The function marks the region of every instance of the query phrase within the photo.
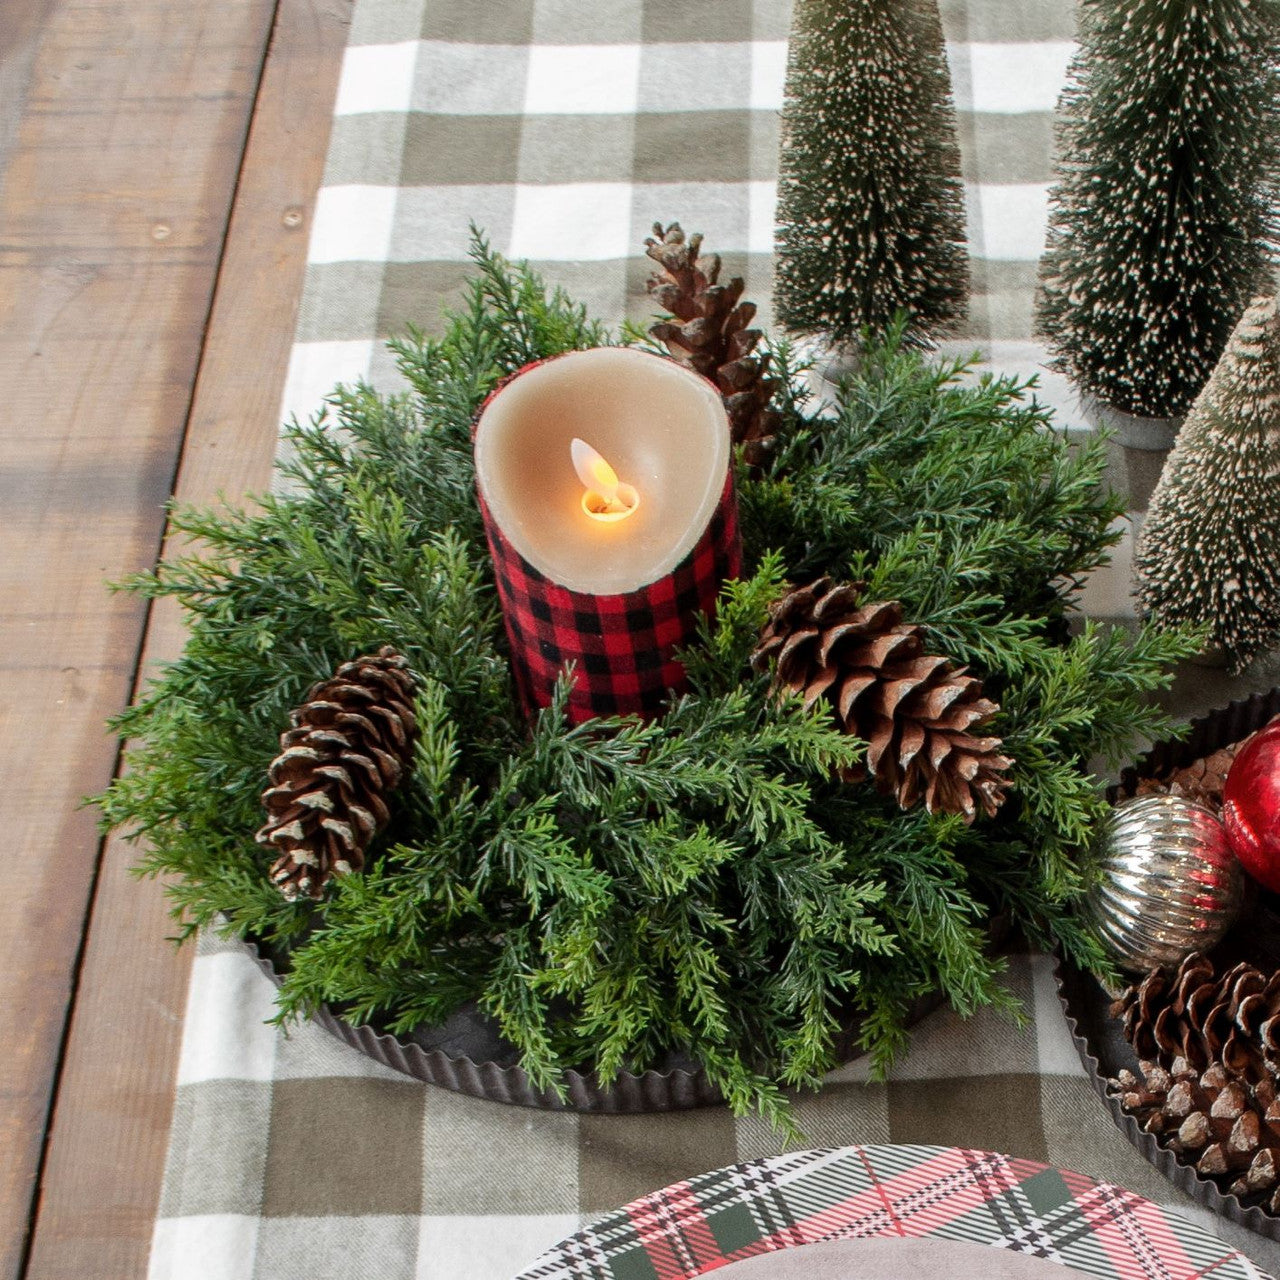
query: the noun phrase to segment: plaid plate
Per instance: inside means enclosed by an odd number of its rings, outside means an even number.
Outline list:
[[[1177,1216],[1122,1188],[1037,1162],[988,1152],[944,1147],[876,1145],[800,1152],[734,1166],[668,1186],[617,1210],[548,1252],[516,1280],[687,1280],[752,1256],[816,1243],[874,1237],[926,1237],[985,1245],[1047,1260],[1103,1280],[1265,1280],[1265,1275],[1246,1258]]]
[[[598,716],[635,714],[648,718],[659,714],[669,699],[687,689],[686,673],[674,654],[694,641],[701,615],[714,615],[720,585],[741,573],[741,548],[731,471],[716,509],[696,547],[672,572],[635,591],[612,596],[575,592],[549,579],[524,558],[500,529],[483,500],[481,506],[509,641],[517,688],[527,714],[550,705],[557,680],[571,663],[574,676],[567,707],[569,722],[577,724]]]

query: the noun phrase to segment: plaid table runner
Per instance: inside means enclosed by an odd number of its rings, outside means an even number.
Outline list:
[[[760,1120],[733,1118],[723,1107],[645,1116],[578,1115],[525,1110],[463,1097],[398,1076],[310,1025],[282,1035],[263,1023],[272,1014],[273,987],[237,945],[205,937],[195,963],[169,1156],[149,1275],[157,1280],[511,1280],[553,1245],[630,1201],[713,1170],[779,1154],[778,1140]],[[1170,1207],[1242,1250],[1266,1271],[1280,1274],[1280,1246],[1212,1217],[1166,1183],[1119,1134],[1083,1074],[1057,1002],[1050,961],[1043,956],[1012,956],[1008,982],[1032,1018],[1023,1029],[989,1012],[965,1022],[944,1010],[917,1027],[911,1052],[886,1084],[869,1084],[859,1062],[833,1073],[821,1093],[800,1097],[795,1110],[810,1145],[826,1147],[887,1143],[981,1149],[1086,1173]]]
[[[308,275],[285,397],[285,412],[308,416],[335,382],[363,377],[386,389],[398,383],[380,341],[410,320],[430,328],[465,276],[469,221],[485,229],[498,250],[527,258],[610,321],[649,315],[642,241],[655,219],[702,231],[768,316],[776,149],[789,17],[787,0],[613,0],[605,6],[570,0],[358,0],[338,94],[329,162],[314,214]],[[152,1280],[504,1279],[597,1216],[682,1178],[778,1153],[777,1138],[754,1119],[736,1120],[722,1109],[634,1118],[529,1112],[463,1098],[395,1076],[311,1026],[284,1035],[263,1024],[272,1012],[272,986],[236,946],[205,937],[194,966],[170,1149],[150,1269]],[[944,1011],[927,1019],[890,1082],[870,1086],[856,1063],[796,1107],[810,1144],[919,1143],[999,1151],[1104,1178],[1206,1220],[1132,1151],[1092,1094],[1065,1030],[1045,957],[1013,957],[1009,981],[1033,1017],[1023,1029],[985,1013],[965,1024]],[[979,347],[988,365],[1029,374],[1043,357],[1030,338],[1035,264],[1044,234],[1053,106],[1073,47],[1070,0],[943,0],[964,153],[975,292],[965,348]],[[1126,613],[1128,563],[1123,547],[1114,572],[1091,583],[1085,606],[1099,616]],[[1222,1223],[1219,1231],[1270,1270],[1280,1271],[1280,1247]],[[1075,405],[1060,379],[1044,378],[1043,397],[1077,423]]]

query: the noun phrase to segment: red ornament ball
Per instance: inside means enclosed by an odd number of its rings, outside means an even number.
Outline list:
[[[1246,871],[1263,886],[1280,893],[1280,724],[1279,720],[1261,730],[1241,748],[1230,768],[1224,785],[1222,818],[1231,847]]]

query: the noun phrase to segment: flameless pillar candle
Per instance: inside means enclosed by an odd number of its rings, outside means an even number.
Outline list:
[[[721,395],[711,383],[664,357],[624,348],[601,348],[559,356],[520,370],[492,394],[477,417],[474,443],[478,491],[521,700],[529,712],[548,704],[565,664],[575,665],[568,713],[573,723],[606,714],[656,715],[671,692],[685,688],[685,674],[674,653],[694,641],[699,614],[713,611],[722,581],[740,573],[741,557],[732,480],[730,430]]]

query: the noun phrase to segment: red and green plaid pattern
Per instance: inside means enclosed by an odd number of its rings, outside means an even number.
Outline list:
[[[574,677],[567,712],[571,724],[598,716],[636,714],[647,718],[659,714],[670,695],[687,687],[685,671],[674,655],[694,640],[700,615],[713,613],[722,583],[741,572],[741,549],[732,473],[728,474],[718,507],[693,551],[669,574],[631,593],[609,595],[577,593],[550,580],[519,554],[480,501],[510,645],[517,690],[528,714],[550,704],[558,677],[572,663]]]
[[[1117,1186],[1025,1159],[961,1148],[886,1145],[807,1151],[741,1164],[676,1183],[604,1217],[544,1256],[517,1280],[684,1280],[761,1253],[836,1240],[876,1237],[926,1237],[983,1244],[1045,1259],[1105,1280],[1265,1280],[1264,1274],[1242,1255],[1177,1216]]]

